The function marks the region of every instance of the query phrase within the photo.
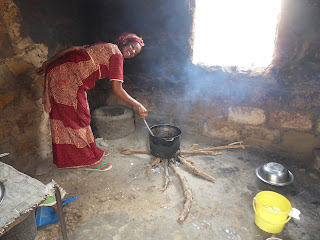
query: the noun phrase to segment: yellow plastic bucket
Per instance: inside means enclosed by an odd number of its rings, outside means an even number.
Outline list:
[[[262,191],[255,196],[253,200],[253,208],[255,212],[255,224],[261,229],[266,232],[271,233],[280,233],[283,229],[286,223],[291,219],[292,214],[292,209],[291,204],[288,199],[281,195],[275,192],[269,191]]]

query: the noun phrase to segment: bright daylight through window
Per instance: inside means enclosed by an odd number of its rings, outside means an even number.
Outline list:
[[[270,63],[273,55],[276,30],[281,7],[281,0],[196,0],[195,24],[194,35],[193,58],[193,63],[198,64],[200,63],[209,66],[237,66],[246,69],[260,68],[267,67]]]

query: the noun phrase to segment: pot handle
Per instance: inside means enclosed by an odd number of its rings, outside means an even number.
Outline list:
[[[170,138],[165,138],[166,141],[172,142],[174,139],[175,138],[171,138],[169,139]]]

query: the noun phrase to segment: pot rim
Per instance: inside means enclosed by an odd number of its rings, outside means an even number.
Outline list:
[[[157,124],[159,125],[154,125],[150,127],[151,130],[156,128],[159,127],[159,128],[162,127],[170,127],[175,129],[178,130],[178,134],[175,135],[175,136],[168,138],[164,138],[156,136],[152,136],[149,132],[149,136],[156,138],[164,139],[168,141],[171,141],[180,136],[182,132],[181,133],[181,129],[173,125],[169,124]]]

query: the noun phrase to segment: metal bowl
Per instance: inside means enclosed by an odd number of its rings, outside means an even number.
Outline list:
[[[256,169],[256,174],[258,178],[267,183],[272,185],[279,186],[285,186],[293,182],[294,178],[293,174],[285,167],[282,165],[278,163],[274,162],[270,162],[261,166]]]

